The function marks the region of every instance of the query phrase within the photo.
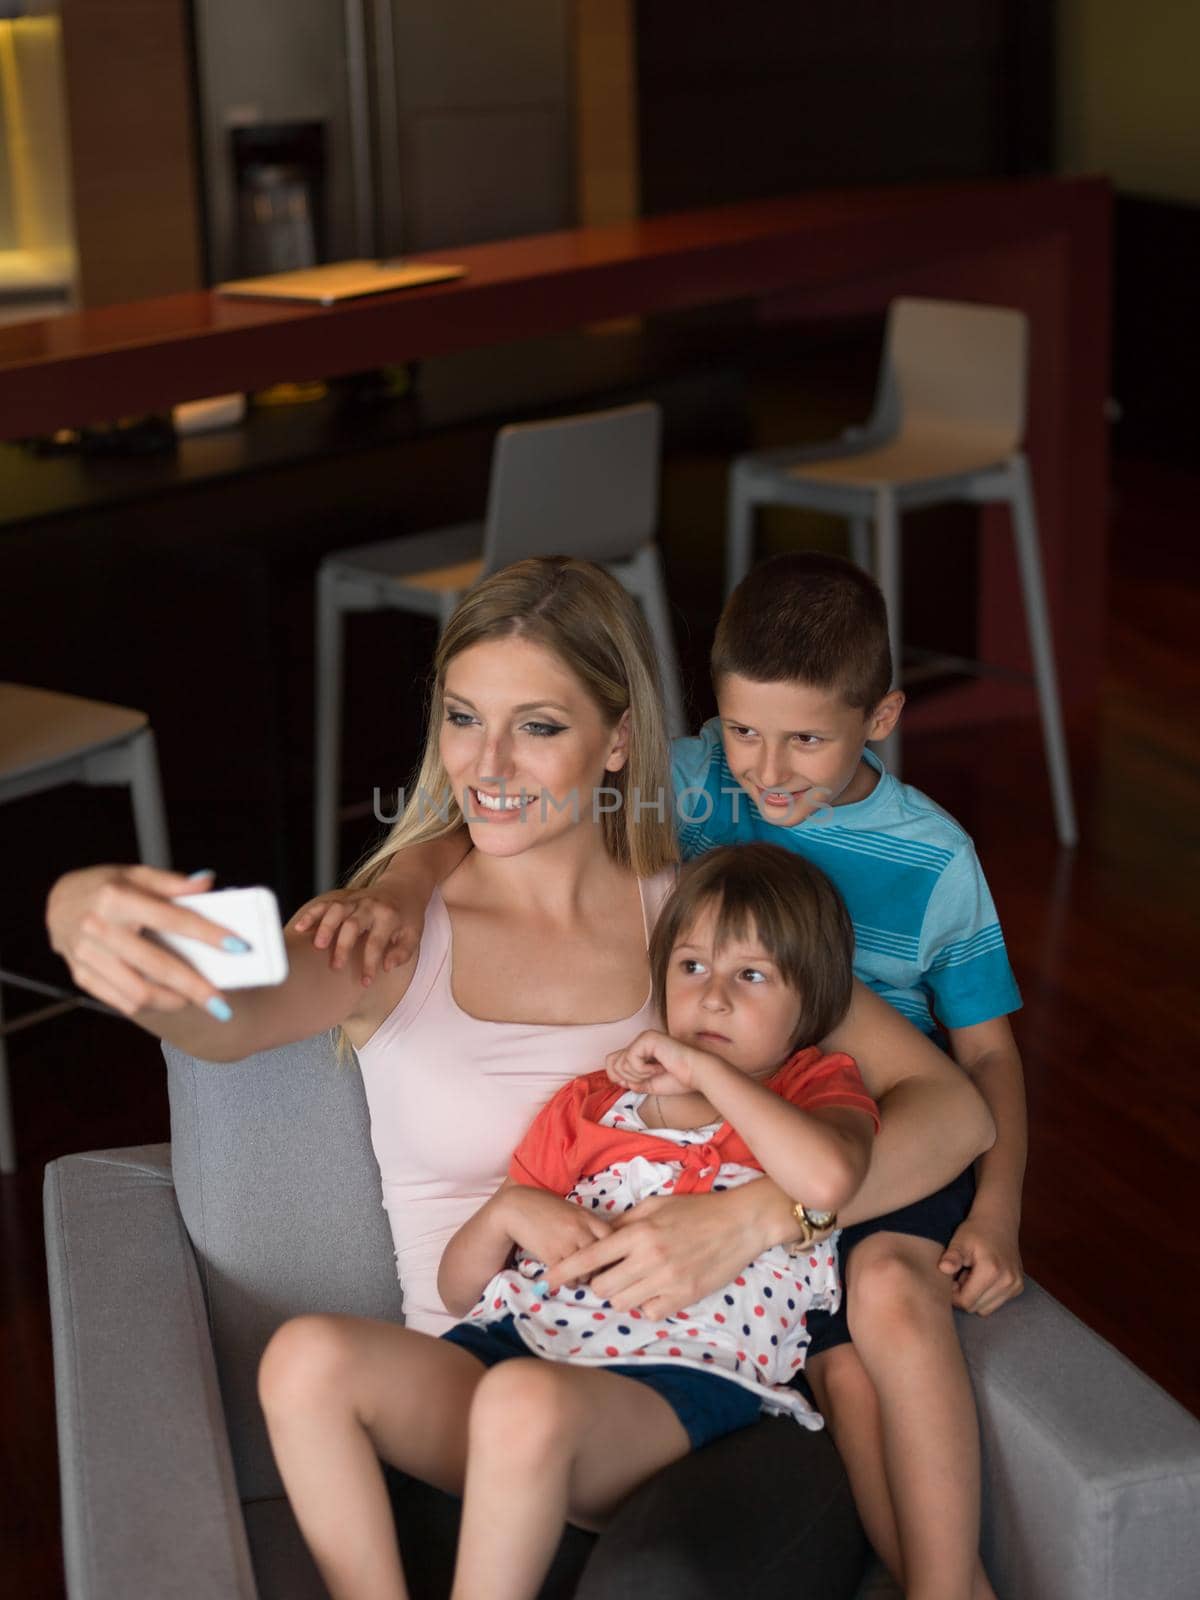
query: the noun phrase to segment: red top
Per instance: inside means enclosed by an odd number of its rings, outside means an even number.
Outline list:
[[[683,1171],[674,1186],[675,1194],[710,1190],[723,1162],[762,1170],[761,1164],[730,1123],[723,1121],[709,1141],[684,1146],[634,1127],[604,1126],[599,1119],[628,1090],[611,1082],[603,1070],[568,1081],[542,1109],[513,1155],[508,1176],[514,1182],[567,1196],[578,1180],[638,1155],[682,1165]],[[866,1090],[855,1062],[846,1054],[822,1055],[817,1047],[809,1047],[794,1054],[764,1082],[766,1087],[805,1111],[837,1106],[867,1113],[879,1131],[878,1108]]]

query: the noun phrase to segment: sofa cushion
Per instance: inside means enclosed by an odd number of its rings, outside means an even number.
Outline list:
[[[257,1362],[270,1336],[286,1318],[304,1312],[343,1312],[400,1321],[401,1299],[360,1076],[352,1055],[339,1062],[329,1034],[230,1064],[205,1063],[166,1046],[172,1129],[172,1162],[178,1203],[196,1253],[206,1300],[241,1499],[272,1499],[282,1493],[256,1394]]]

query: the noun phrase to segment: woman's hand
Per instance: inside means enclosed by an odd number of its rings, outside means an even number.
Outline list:
[[[605,1071],[612,1082],[635,1091],[659,1096],[685,1093],[700,1088],[697,1078],[703,1074],[704,1063],[711,1058],[658,1030],[644,1030],[627,1046],[606,1056]]]
[[[673,1314],[733,1280],[774,1238],[765,1236],[761,1202],[777,1194],[773,1185],[759,1179],[723,1193],[648,1198],[616,1220],[612,1234],[558,1261],[548,1274],[552,1291],[570,1282],[590,1280],[592,1289],[620,1311],[641,1308],[648,1317],[661,1318]]]
[[[428,894],[421,900],[402,882],[389,889],[383,881],[366,888],[328,892],[308,902],[293,919],[292,928],[300,934],[312,929],[312,942],[316,949],[330,948],[330,966],[333,971],[344,967],[360,937],[365,940],[361,955],[363,985],[368,987],[380,970],[387,973],[409,961],[418,949],[422,935]]]
[[[177,933],[220,948],[236,936],[192,911],[173,904],[173,897],[207,891],[212,885],[212,873],[191,876],[144,866],[98,866],[68,873],[55,883],[47,900],[46,923],[52,948],[64,959],[77,986],[128,1016],[145,1009],[175,1013],[191,1003],[222,1019],[230,1014],[220,992],[180,956],[143,936],[148,931]]]
[[[513,1242],[523,1251],[551,1267],[608,1235],[611,1231],[609,1223],[584,1208],[541,1189],[514,1184],[500,1192],[498,1199],[502,1222]],[[573,1277],[566,1282],[574,1283],[579,1280]]]

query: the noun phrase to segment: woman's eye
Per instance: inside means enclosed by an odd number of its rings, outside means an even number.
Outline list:
[[[525,731],[536,737],[543,738],[552,737],[565,731],[565,725],[543,722],[530,722],[523,725]]]
[[[449,709],[446,714],[446,720],[449,726],[460,728],[468,726],[474,719],[469,713]]]

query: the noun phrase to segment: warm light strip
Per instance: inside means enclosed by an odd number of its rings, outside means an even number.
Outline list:
[[[61,29],[58,17],[49,16],[0,22],[0,107],[11,188],[17,248],[36,251],[60,251],[69,248],[69,240],[63,236],[63,191],[68,183],[61,104],[49,113],[58,136],[51,141],[56,149],[38,149],[33,127],[39,126],[44,137],[48,117],[34,118],[24,95],[18,58],[18,39],[33,46],[37,53],[57,69],[61,59]],[[44,81],[53,82],[48,72]]]

